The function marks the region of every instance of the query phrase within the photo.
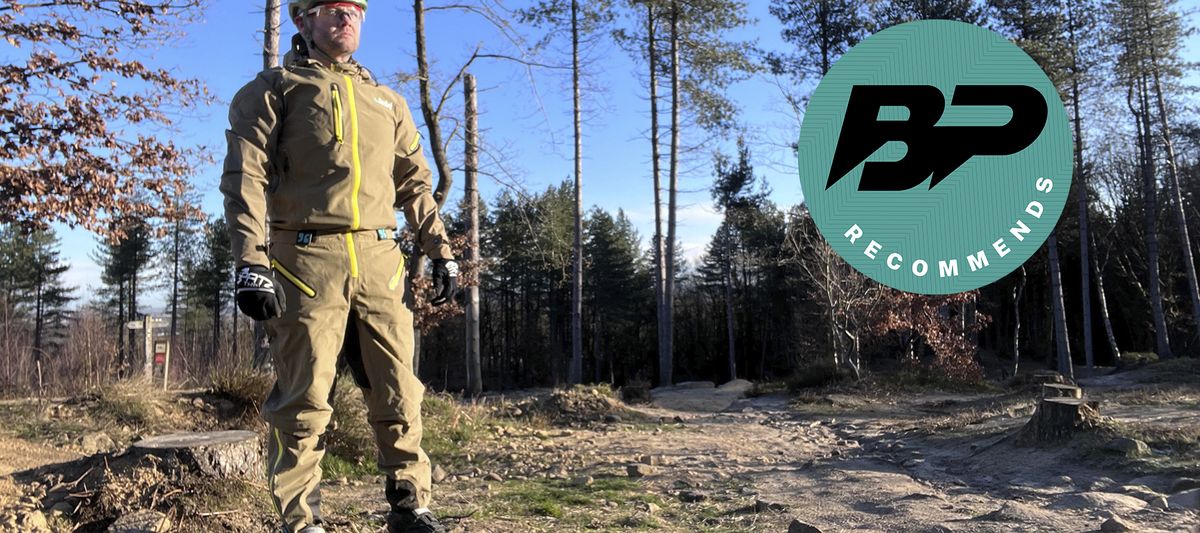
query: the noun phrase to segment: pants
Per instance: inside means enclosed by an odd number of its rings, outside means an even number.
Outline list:
[[[297,232],[278,231],[272,232],[272,268],[286,295],[285,315],[266,322],[277,380],[263,407],[263,417],[268,423],[268,482],[272,499],[288,530],[293,532],[320,521],[320,462],[325,452],[321,439],[332,414],[330,399],[338,361],[348,329],[358,346],[346,346],[346,354],[361,364],[356,375],[363,392],[378,448],[378,467],[387,476],[389,492],[397,485],[409,488],[407,499],[415,507],[427,507],[430,497],[430,461],[420,445],[422,433],[420,411],[424,388],[413,371],[413,317],[406,304],[404,256],[389,230],[314,236],[304,245],[297,244]]]

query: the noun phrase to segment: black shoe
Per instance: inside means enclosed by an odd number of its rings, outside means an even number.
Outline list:
[[[389,533],[448,533],[446,529],[427,508],[420,508],[413,510],[395,510],[388,513],[387,522]]]

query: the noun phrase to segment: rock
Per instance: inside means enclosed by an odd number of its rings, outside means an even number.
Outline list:
[[[591,476],[582,476],[574,479],[572,483],[574,486],[583,487],[591,486],[594,482],[594,478]]]
[[[501,476],[493,472],[488,474],[483,478],[489,481],[502,482],[503,480]]]
[[[640,506],[642,510],[650,514],[655,514],[661,511],[661,508],[657,505],[651,502],[644,502],[644,504]]]
[[[108,533],[164,533],[170,530],[171,525],[170,521],[164,514],[150,510],[143,510],[122,516],[109,526]]]
[[[909,459],[903,462],[902,466],[906,468],[913,468],[922,464],[925,460],[914,458],[913,459]]]
[[[655,474],[657,469],[651,465],[637,464],[628,465],[626,469],[629,477],[639,478]]]
[[[547,440],[551,438],[550,432],[543,430],[538,430],[533,433],[535,437],[541,440]]]
[[[84,453],[89,455],[108,451],[115,447],[114,441],[106,434],[102,432],[94,432],[83,435],[80,440],[80,445]]]
[[[980,521],[1006,522],[1022,524],[1043,523],[1055,523],[1059,518],[1059,513],[1054,513],[1026,504],[1018,502],[1006,502],[997,510],[974,518],[971,520]]]
[[[1167,497],[1159,496],[1156,498],[1148,501],[1150,507],[1156,509],[1165,510],[1169,508],[1169,504],[1166,498]]]
[[[446,479],[448,474],[445,470],[441,465],[435,465],[431,472],[431,479],[433,483],[441,483]]]
[[[1105,449],[1118,453],[1130,458],[1144,457],[1150,455],[1149,447],[1142,441],[1127,437],[1116,437],[1104,445]]]
[[[783,512],[787,510],[787,507],[783,504],[760,499],[756,499],[754,506],[755,512],[760,513],[764,513],[769,511],[778,512]]]
[[[621,417],[615,414],[611,414],[604,415],[604,423],[612,424],[621,422]]]
[[[715,388],[715,384],[710,381],[686,381],[675,384],[674,387],[678,389],[704,389]]]
[[[1073,480],[1068,476],[1064,475],[1062,476],[1058,476],[1050,479],[1049,482],[1054,485],[1058,485],[1062,486],[1069,485],[1073,485]]]
[[[1200,488],[1187,490],[1170,496],[1167,499],[1170,509],[1178,508],[1185,509],[1200,510]]]
[[[1147,502],[1153,502],[1155,499],[1164,497],[1163,495],[1149,488],[1142,485],[1126,485],[1119,488],[1120,492],[1143,500]]]
[[[789,526],[787,533],[822,533],[821,529],[803,522],[797,519],[794,519]]]
[[[647,454],[639,457],[639,463],[647,465],[655,466],[659,466],[661,462],[659,456]]]
[[[707,499],[707,495],[698,492],[692,491],[683,491],[678,494],[680,500],[686,503],[695,503],[703,501]]]
[[[1147,506],[1147,502],[1132,496],[1122,494],[1102,492],[1081,492],[1064,495],[1048,507],[1056,509],[1093,510],[1106,510],[1120,514],[1128,514],[1142,509]]]
[[[1100,531],[1106,533],[1118,533],[1134,531],[1133,527],[1130,523],[1115,515],[1110,518],[1101,524]]]
[[[722,391],[733,392],[744,394],[753,388],[753,383],[743,379],[734,379],[719,386],[717,389]]]
[[[1181,478],[1172,483],[1169,492],[1171,495],[1193,489],[1200,488],[1200,480],[1189,478]]]

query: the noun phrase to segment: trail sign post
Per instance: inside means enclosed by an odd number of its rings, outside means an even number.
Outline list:
[[[165,319],[157,318],[147,314],[141,321],[130,321],[125,324],[126,329],[143,331],[143,354],[144,360],[143,374],[153,380],[161,378],[164,390],[169,384],[169,367],[170,343],[166,331],[162,331],[168,323]]]

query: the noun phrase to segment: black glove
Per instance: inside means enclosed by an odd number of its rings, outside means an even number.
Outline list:
[[[284,294],[280,285],[276,283],[268,268],[258,265],[249,265],[241,268],[238,272],[236,279],[236,299],[239,309],[246,315],[256,321],[262,321],[282,316],[286,308]]]
[[[453,299],[457,291],[458,264],[453,260],[443,259],[433,259],[432,262],[433,271],[432,276],[435,296],[429,301],[432,305],[439,306]]]

